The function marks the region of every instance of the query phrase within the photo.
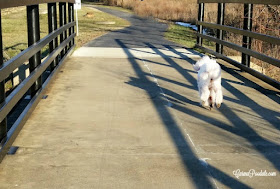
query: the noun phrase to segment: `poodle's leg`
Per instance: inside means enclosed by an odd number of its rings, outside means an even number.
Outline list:
[[[215,102],[218,109],[220,107],[223,101],[223,96],[221,88],[220,90],[219,88],[216,92],[216,98]]]
[[[200,95],[200,97],[201,105],[207,109],[211,108],[209,106],[209,99],[210,95],[209,86],[210,81],[209,74],[208,72],[199,72],[198,75],[198,84]]]
[[[209,101],[210,93],[208,86],[202,86],[204,87],[200,88],[201,95],[200,96],[201,104],[204,108],[209,109],[210,109]]]
[[[216,93],[214,89],[210,89],[210,98],[209,96],[210,105],[213,109],[214,108],[216,100]]]
[[[215,97],[215,101],[214,101],[216,105],[216,106],[218,109],[221,105],[223,101],[223,96],[221,82],[221,76],[220,76],[214,80],[213,81],[213,89],[214,89],[216,94]]]

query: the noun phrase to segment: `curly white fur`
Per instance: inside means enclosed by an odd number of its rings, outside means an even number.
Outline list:
[[[208,56],[204,56],[203,58],[199,60],[193,65],[194,69],[194,70],[198,72],[198,78],[197,80],[200,98],[200,101],[201,105],[207,109],[210,109],[216,105],[218,109],[221,105],[223,101],[223,96],[221,84],[221,68],[219,64],[214,59],[210,59]]]

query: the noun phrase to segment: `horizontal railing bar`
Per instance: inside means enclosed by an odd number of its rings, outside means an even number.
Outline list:
[[[14,70],[20,66],[26,61],[48,44],[57,37],[63,32],[71,27],[75,26],[75,22],[73,22],[65,25],[54,31],[33,45],[23,51],[11,59],[4,63],[2,67],[0,69],[0,81],[2,81],[8,77]]]
[[[75,33],[70,36],[64,41],[44,60],[42,64],[41,64],[32,72],[31,72],[29,76],[18,85],[6,99],[5,101],[5,105],[0,109],[0,122],[5,118],[12,109],[23,96],[33,84],[42,74],[52,62],[66,46],[75,36],[76,35]]]
[[[195,47],[198,48],[202,49],[202,50],[215,56],[218,58],[219,58],[241,69],[258,78],[269,84],[274,87],[278,89],[280,89],[280,82],[277,81],[257,71],[242,64],[241,63],[234,60],[226,56],[216,52],[204,47],[196,45]]]
[[[1,162],[7,153],[10,147],[13,143],[21,130],[31,114],[36,107],[42,97],[47,89],[50,83],[51,83],[58,73],[65,61],[74,49],[76,45],[73,45],[69,50],[66,55],[62,58],[57,66],[54,70],[47,78],[45,82],[43,83],[42,87],[29,102],[23,111],[9,130],[7,134],[7,139],[5,143],[1,149],[0,150],[0,162]]]
[[[210,40],[228,47],[238,51],[254,57],[258,59],[271,64],[275,66],[280,67],[280,60],[267,56],[252,50],[247,49],[238,45],[232,43],[217,39],[217,38],[207,35],[205,35],[197,33],[197,36],[202,37],[202,38]]]
[[[75,0],[0,0],[0,9],[16,7],[21,6],[37,5],[40,4],[45,3],[49,3],[62,2],[75,3]]]
[[[278,5],[280,4],[279,0],[199,0],[196,2],[201,3],[233,3],[250,4],[265,4],[274,5]]]
[[[258,33],[245,30],[229,26],[222,25],[211,23],[206,22],[202,22],[198,21],[197,24],[200,25],[213,29],[218,29],[230,32],[237,34],[238,34],[250,37],[256,39],[262,40],[262,41],[277,45],[280,45],[280,38],[275,37],[263,34]]]

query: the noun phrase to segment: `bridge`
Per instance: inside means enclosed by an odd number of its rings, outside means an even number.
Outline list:
[[[162,37],[167,25],[153,20],[140,18],[132,14],[99,7],[95,7],[100,10],[126,19],[132,23],[129,27],[109,33],[88,43],[84,46],[74,51],[74,25],[73,0],[55,1],[41,0],[40,3],[49,3],[50,33],[45,39],[30,39],[30,47],[16,57],[2,64],[0,77],[3,82],[14,68],[29,59],[34,71],[9,94],[1,95],[1,138],[0,188],[279,188],[280,160],[280,121],[280,100],[278,84],[265,76],[244,71],[251,69],[242,64],[238,68],[234,61],[222,56],[220,45],[215,53],[222,68],[222,83],[225,101],[219,109],[207,110],[199,106],[199,101],[196,80],[197,75],[192,66],[203,54],[168,41]],[[30,25],[36,23],[38,8],[32,1],[21,1],[34,14],[29,16]],[[36,55],[41,48],[50,42],[50,55],[42,61]],[[60,28],[56,28],[56,5],[56,1],[59,6],[59,13]],[[16,5],[20,1],[13,1],[8,5],[0,0],[0,8],[4,4],[8,7]],[[203,33],[198,35],[198,46],[202,44]],[[209,1],[200,1],[200,10]],[[37,36],[36,31],[29,30],[30,36]],[[207,24],[200,18],[199,22],[202,26]],[[219,6],[226,2],[219,1]],[[67,11],[69,20],[65,19]],[[217,38],[222,41],[222,35]],[[268,1],[272,4],[277,1]]]

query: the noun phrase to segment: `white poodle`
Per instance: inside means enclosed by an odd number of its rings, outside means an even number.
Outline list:
[[[199,60],[193,65],[194,69],[194,70],[198,72],[198,78],[197,80],[201,104],[204,108],[211,110],[214,106],[216,104],[217,109],[221,106],[223,99],[222,89],[221,84],[221,68],[219,64],[214,59],[210,59],[208,56],[204,56],[203,58]]]

